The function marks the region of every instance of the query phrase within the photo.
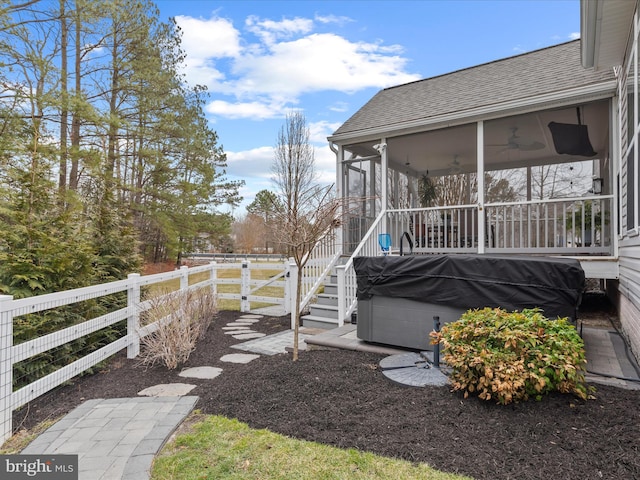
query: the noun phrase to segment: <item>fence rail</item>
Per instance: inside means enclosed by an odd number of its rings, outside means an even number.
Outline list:
[[[133,273],[125,280],[67,291],[19,299],[6,295],[0,295],[0,444],[11,436],[13,411],[126,348],[128,359],[139,355],[141,339],[157,328],[158,322],[140,327],[140,314],[149,308],[150,302],[142,299],[141,292],[143,287],[158,287],[173,280],[179,279],[179,287],[173,290],[183,291],[210,287],[218,299],[239,300],[241,312],[250,312],[252,302],[280,305],[284,314],[290,312],[292,296],[295,292],[290,280],[298,272],[288,273],[296,267],[288,261],[269,264],[252,263],[246,260],[239,263],[211,263],[190,268],[186,266],[174,271],[145,276]],[[127,306],[43,336],[14,345],[14,322],[16,318],[123,292],[127,292]],[[126,335],[85,356],[68,364],[33,382],[14,391],[14,366],[18,363],[123,321],[127,323]],[[267,280],[252,278],[252,273],[260,270],[272,270],[278,272]],[[265,286],[276,286],[281,293],[276,296],[256,295]],[[238,285],[239,293],[219,292],[219,285]],[[221,278],[219,273],[226,270],[239,270],[240,275],[235,274],[233,278]]]

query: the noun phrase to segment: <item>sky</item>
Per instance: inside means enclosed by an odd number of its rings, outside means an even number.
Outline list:
[[[156,0],[162,20],[174,19],[182,31],[182,46],[186,54],[185,74],[188,84],[207,86],[210,96],[204,111],[227,157],[227,179],[244,180],[246,184],[239,192],[244,199],[239,208],[220,208],[240,218],[259,190],[273,190],[272,167],[278,133],[286,122],[286,115],[296,111],[304,113],[315,154],[315,163],[319,183],[335,183],[335,154],[329,149],[328,137],[381,89],[466,68],[576,39],[580,29],[579,0],[326,0],[322,1],[290,0]]]

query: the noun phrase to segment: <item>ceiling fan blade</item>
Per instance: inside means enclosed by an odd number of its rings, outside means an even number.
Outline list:
[[[525,151],[530,151],[539,150],[545,148],[546,145],[541,142],[537,141],[527,144],[517,144],[517,149]]]

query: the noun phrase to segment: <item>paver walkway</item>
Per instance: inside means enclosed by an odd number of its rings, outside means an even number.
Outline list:
[[[64,417],[38,437],[21,453],[26,454],[78,454],[79,478],[83,480],[141,480],[149,477],[149,471],[154,457],[159,451],[171,434],[192,410],[198,398],[194,396],[172,397],[153,397],[110,399],[97,399],[86,401]]]

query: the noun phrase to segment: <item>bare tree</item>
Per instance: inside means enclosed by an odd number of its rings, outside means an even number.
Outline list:
[[[244,253],[253,253],[256,247],[264,246],[263,240],[267,237],[265,230],[266,225],[261,217],[257,215],[249,213],[243,217],[236,220],[232,226],[232,230],[235,238],[234,245],[236,251]]]
[[[309,141],[309,132],[304,115],[298,111],[287,115],[285,124],[279,132],[277,144],[274,150],[275,157],[273,166],[274,180],[278,202],[274,202],[275,219],[273,226],[274,235],[287,249],[288,253],[293,259],[298,269],[296,290],[293,356],[295,362],[298,358],[302,269],[306,264],[313,249],[324,236],[333,234],[333,227],[337,226],[340,204],[333,194],[333,186],[320,186],[316,182],[314,150]]]

